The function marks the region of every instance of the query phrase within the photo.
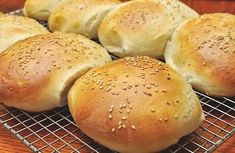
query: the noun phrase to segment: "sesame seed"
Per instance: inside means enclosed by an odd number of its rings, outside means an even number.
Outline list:
[[[151,108],[151,112],[153,112],[154,114],[155,110],[154,108],[153,108]]]
[[[112,128],[112,133],[116,132],[115,131],[115,128]]]
[[[159,121],[162,122],[162,118],[159,118]]]
[[[112,119],[113,118],[111,114],[109,114],[109,119]]]
[[[162,89],[162,92],[166,92],[166,89]]]
[[[176,120],[178,117],[178,115],[176,113],[175,116],[174,116]]]
[[[119,125],[118,127],[119,131],[122,127],[122,125]]]
[[[123,124],[122,125],[122,126],[125,130],[126,126]]]
[[[109,113],[112,113],[113,111],[113,109],[111,107],[109,110]]]
[[[165,118],[164,121],[168,121],[168,118]]]
[[[168,100],[167,105],[171,105],[171,104]]]
[[[127,117],[123,117],[120,119],[125,120],[127,119]]]
[[[107,92],[111,90],[113,88],[110,87],[106,89]]]
[[[134,130],[136,130],[136,127],[133,125],[130,127]]]
[[[128,98],[126,98],[126,101],[129,105],[130,102]]]

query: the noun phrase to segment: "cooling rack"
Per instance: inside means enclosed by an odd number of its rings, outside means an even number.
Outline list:
[[[99,153],[112,153],[114,152],[102,146],[85,135],[75,124],[70,114],[67,106],[42,113],[31,113],[16,109],[7,107],[3,105],[0,105],[0,124],[10,131],[19,139],[24,143],[34,152],[75,152],[88,153],[92,152]],[[203,109],[206,115],[205,119],[201,126],[193,133],[183,138],[176,144],[162,152],[179,153],[188,153],[195,152],[199,153],[204,152],[211,152],[235,133],[235,98],[229,98],[225,97],[219,98],[210,97],[199,92],[196,92],[201,101]],[[9,14],[21,15],[22,11],[18,10]]]

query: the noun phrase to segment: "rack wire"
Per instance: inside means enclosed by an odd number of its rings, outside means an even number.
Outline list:
[[[67,106],[60,108],[58,108],[48,112],[38,113],[31,113],[16,109],[7,107],[3,105],[0,105],[0,124],[10,131],[19,139],[24,143],[34,152],[75,152],[88,153],[92,152],[99,153],[112,153],[114,152],[102,146],[84,134],[75,124],[71,116]],[[178,153],[187,152],[187,153],[198,152],[211,152],[235,133],[235,98],[229,98],[225,97],[219,98],[210,97],[199,92],[196,92],[201,101],[203,109],[206,115],[205,119],[201,126],[193,133],[183,138],[176,144],[162,152]],[[20,15],[23,13],[20,9],[10,14]]]

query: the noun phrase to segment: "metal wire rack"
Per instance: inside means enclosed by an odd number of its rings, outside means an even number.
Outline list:
[[[0,105],[0,124],[10,131],[19,139],[29,147],[33,152],[75,152],[88,153],[92,152],[101,153],[111,153],[114,152],[100,145],[93,140],[89,138],[77,127],[72,118],[67,107],[59,108],[48,112],[40,113],[31,113],[16,109],[7,107],[3,105]],[[162,152],[180,153],[185,152],[211,152],[227,139],[235,133],[235,98],[229,98],[225,97],[219,98],[214,98],[197,92],[202,104],[203,109],[206,115],[206,118],[200,127],[195,132],[183,138],[176,144]],[[19,10],[11,13],[12,14],[21,15],[23,11]]]

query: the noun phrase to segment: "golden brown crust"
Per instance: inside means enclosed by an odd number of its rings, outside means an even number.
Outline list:
[[[98,33],[99,39],[103,46],[107,48],[110,52],[120,57],[129,56],[144,55],[152,57],[158,58],[162,57],[165,47],[167,41],[176,26],[183,21],[190,18],[199,16],[198,14],[191,9],[187,7],[179,1],[175,1],[147,0],[134,0],[129,2],[124,3],[117,8],[112,11],[105,17],[100,26]]]
[[[49,18],[49,26],[50,30],[54,31],[58,31],[69,32],[78,33],[86,36],[89,38],[96,38],[97,36],[98,27],[99,27],[101,21],[107,13],[111,10],[121,2],[117,0],[67,0],[63,2],[54,10]]]
[[[42,20],[47,21],[49,16],[54,9],[60,2],[62,0],[26,0],[25,4],[24,5],[24,14],[29,17],[39,20]]]
[[[39,34],[48,33],[48,30],[36,21],[32,19],[26,17],[20,16],[15,16],[5,15],[0,18],[0,53],[6,49],[11,45],[15,43],[16,41],[24,39],[28,37],[33,36]]]
[[[72,85],[73,81],[91,68],[100,65],[102,65],[111,60],[106,50],[94,42],[80,35],[60,33],[51,33],[49,34],[39,35],[20,41],[13,45],[0,55],[0,99],[6,105],[30,111],[45,111],[65,104],[65,98],[68,88]]]
[[[4,16],[4,15],[1,11],[0,13],[0,17]]]
[[[69,92],[68,99],[69,108],[72,115],[79,128],[85,132],[89,136],[105,146],[118,151],[127,153],[140,152],[152,152],[161,150],[177,142],[181,137],[190,133],[198,127],[202,120],[203,112],[199,100],[189,84],[188,84],[174,71],[162,62],[146,57],[127,57],[127,58],[119,60],[96,69],[91,70],[79,79],[78,79]]]
[[[235,96],[235,49],[235,16],[228,14],[216,13],[218,14],[207,14],[200,17],[200,18],[191,20],[179,26],[173,35],[172,39],[168,44],[165,55],[166,61],[179,72],[186,77],[189,82],[197,89],[211,95],[222,96]]]

